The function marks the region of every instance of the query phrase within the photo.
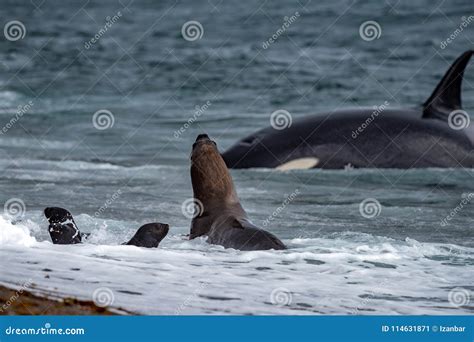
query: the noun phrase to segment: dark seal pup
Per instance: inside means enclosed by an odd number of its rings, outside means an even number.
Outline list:
[[[305,117],[295,121],[288,127],[280,130],[270,127],[261,130],[245,138],[227,150],[222,156],[229,168],[255,168],[259,167],[287,169],[310,168],[337,169],[349,167],[360,168],[397,168],[401,169],[435,167],[444,168],[463,167],[474,168],[474,125],[470,125],[469,115],[461,109],[461,88],[464,71],[474,51],[466,51],[451,66],[429,98],[422,106],[409,109],[390,109],[388,101],[373,109],[349,109]]]
[[[80,232],[70,212],[65,209],[57,207],[49,207],[44,210],[44,213],[49,222],[48,230],[54,244],[73,244],[82,243],[80,242],[90,234],[84,234]],[[141,226],[129,242],[123,244],[128,245],[132,245],[140,247],[152,248],[157,247],[161,241],[167,234],[169,230],[169,226],[167,224],[157,223],[151,223]]]
[[[232,248],[242,250],[264,250],[273,249],[278,250],[285,249],[285,245],[274,235],[257,227],[250,222],[238,199],[231,176],[220,154],[214,141],[210,140],[206,133],[198,136],[193,146],[191,157],[191,175],[194,197],[201,209],[197,216],[193,219],[191,224],[190,239],[205,235],[209,243],[221,245],[227,248]]]

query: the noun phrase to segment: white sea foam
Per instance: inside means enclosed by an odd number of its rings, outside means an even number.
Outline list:
[[[127,228],[132,224],[116,222],[110,226],[92,229],[93,238],[86,244],[69,246],[53,245],[45,235],[39,235],[32,220],[15,226],[1,218],[0,257],[2,261],[2,283],[9,285],[19,284],[26,279],[32,279],[38,291],[51,291],[58,295],[90,299],[96,288],[105,286],[113,291],[115,299],[113,306],[144,314],[407,314],[457,314],[471,312],[469,307],[457,308],[448,303],[448,293],[451,288],[472,286],[472,260],[474,249],[452,245],[424,243],[409,239],[400,241],[363,234],[344,234],[331,238],[295,239],[284,241],[291,247],[286,251],[257,251],[245,252],[209,245],[204,239],[188,240],[183,236],[171,233],[156,250],[120,245],[135,230]],[[276,288],[286,289],[291,303],[281,306],[272,304],[271,295]],[[471,264],[461,268],[450,261],[460,258]],[[91,218],[86,215],[78,215],[77,222],[88,222]]]
[[[0,216],[0,246],[17,246],[30,247],[36,243],[36,239],[30,235],[30,230],[25,225],[21,224],[13,224],[2,216]]]

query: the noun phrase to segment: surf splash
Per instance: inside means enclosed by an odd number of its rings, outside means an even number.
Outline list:
[[[11,246],[13,245],[18,246],[31,247],[37,242],[35,238],[32,235],[31,237],[29,228],[22,224],[12,224],[12,222],[6,218],[0,215],[0,245]]]

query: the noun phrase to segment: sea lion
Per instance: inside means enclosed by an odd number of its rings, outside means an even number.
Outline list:
[[[214,141],[210,140],[207,134],[200,134],[193,145],[191,156],[191,177],[195,201],[199,204],[200,209],[197,216],[193,218],[191,225],[190,240],[200,236],[207,236],[209,243],[221,245],[227,248],[232,248],[242,250],[266,250],[270,249],[281,250],[287,248],[280,240],[272,234],[255,226],[250,222],[246,213],[240,203],[230,174],[225,163],[220,154]]]
[[[49,222],[48,230],[54,244],[75,244],[82,243],[82,239],[89,237],[89,234],[81,233],[77,227],[72,215],[68,210],[57,207],[49,207],[44,210],[44,213]],[[161,241],[167,234],[169,230],[169,225],[160,223],[149,223],[140,227],[130,241],[123,245],[132,245],[140,247],[152,248],[157,247]]]
[[[44,209],[44,213],[49,222],[48,230],[51,238],[54,244],[76,244],[82,242],[82,238],[87,236],[81,233],[77,227],[76,223],[75,223],[71,213],[65,209],[57,207],[49,207]]]
[[[275,168],[283,170],[315,168],[329,169],[360,168],[396,168],[401,169],[434,167],[443,168],[474,167],[474,127],[467,113],[462,110],[461,89],[464,71],[474,51],[470,50],[458,57],[441,80],[429,98],[422,105],[412,108],[390,108],[388,100],[374,109],[366,108],[343,109],[305,117],[292,121],[290,113],[283,111],[274,117],[273,125],[247,136],[223,153],[223,158],[229,168]],[[286,124],[282,128],[279,123]]]

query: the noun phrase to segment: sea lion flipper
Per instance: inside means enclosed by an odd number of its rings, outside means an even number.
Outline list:
[[[232,248],[245,251],[254,250],[267,250],[271,249],[280,250],[286,249],[285,245],[275,236],[270,232],[257,228],[247,228],[221,227],[220,231],[214,231],[208,235],[208,242],[214,244],[218,244],[228,248]]]
[[[169,225],[161,223],[149,223],[140,227],[130,241],[123,244],[128,245],[132,245],[140,247],[152,248],[156,248],[162,240],[168,233],[169,229]]]
[[[201,215],[203,216],[194,217],[191,223],[191,227],[189,237],[190,240],[207,234],[211,228],[212,224],[212,218],[213,217]]]

